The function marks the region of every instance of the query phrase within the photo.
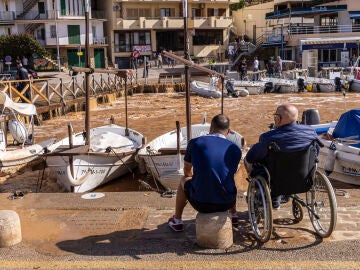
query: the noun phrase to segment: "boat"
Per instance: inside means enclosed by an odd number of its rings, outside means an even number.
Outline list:
[[[209,98],[219,98],[222,96],[222,92],[220,90],[217,86],[217,81],[215,78],[211,78],[209,83],[204,82],[195,80],[190,83],[190,87],[192,91],[196,93],[200,96],[206,97]]]
[[[349,91],[352,92],[360,92],[360,79],[352,79],[349,84]]]
[[[91,191],[99,186],[126,174],[132,171],[136,165],[135,158],[136,153],[143,145],[144,136],[140,133],[134,130],[111,123],[110,124],[90,129],[90,144],[86,146],[84,132],[77,133],[70,137],[65,138],[50,147],[51,152],[46,159],[47,166],[55,175],[58,182],[68,191],[79,193]]]
[[[334,121],[324,124],[311,125],[319,135],[319,139],[324,145],[324,147],[320,149],[319,156],[319,168],[323,170],[330,178],[338,181],[356,185],[360,185],[360,140],[359,136],[360,132],[360,109],[356,109],[345,112],[340,118],[339,121]]]
[[[0,175],[4,175],[15,172],[27,166],[33,165],[40,160],[44,153],[48,151],[48,147],[52,145],[56,140],[56,138],[49,139],[41,142],[35,143],[34,124],[34,118],[37,114],[35,105],[26,103],[14,103],[5,92],[0,91],[0,106],[1,110],[0,121]],[[19,119],[23,117],[30,117],[28,128]],[[9,142],[11,138],[8,138],[8,130],[13,140],[12,144]]]
[[[253,95],[262,94],[264,93],[265,87],[266,82],[256,81],[250,81],[232,80],[227,80],[233,83],[234,90],[237,91],[244,89],[248,91],[249,95]]]
[[[261,81],[271,83],[273,84],[274,92],[279,93],[294,93],[298,92],[298,90],[297,81],[295,80],[284,79],[271,77],[264,77],[266,78],[262,78]]]
[[[185,152],[187,145],[187,127],[181,127],[166,133],[156,138],[147,144],[141,149],[139,151],[136,158],[142,173],[150,173],[154,179],[162,184],[167,190],[177,190],[180,180],[184,176],[183,169],[183,161]],[[203,120],[203,123],[191,125],[191,138],[194,138],[209,134],[210,125]],[[227,137],[227,139],[235,143],[241,148],[244,144],[244,139],[240,134],[232,130]]]
[[[249,95],[249,91],[244,87],[234,87],[234,81],[232,80],[226,80],[225,83],[225,88],[227,92],[228,97],[244,97]]]

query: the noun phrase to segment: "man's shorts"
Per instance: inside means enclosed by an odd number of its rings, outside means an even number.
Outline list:
[[[184,191],[189,202],[195,210],[196,210],[201,213],[208,213],[223,212],[228,210],[232,208],[236,203],[236,201],[230,203],[224,204],[219,204],[205,203],[199,202],[190,196],[189,195],[189,187],[190,183],[188,183],[192,180],[189,180],[184,183]]]

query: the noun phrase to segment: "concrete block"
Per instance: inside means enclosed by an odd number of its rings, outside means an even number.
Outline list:
[[[9,210],[0,210],[0,248],[3,247],[7,247],[12,246],[22,241],[22,235],[21,230],[20,219],[18,215],[15,211]]]
[[[231,219],[227,211],[226,212],[206,213],[198,213],[196,217],[196,234],[197,244],[202,247],[209,248],[226,249],[232,246],[233,242],[233,237],[232,224]]]

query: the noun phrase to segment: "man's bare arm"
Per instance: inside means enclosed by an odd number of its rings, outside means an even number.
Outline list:
[[[186,178],[189,177],[191,178],[193,175],[192,168],[192,164],[190,162],[184,161],[184,175]]]

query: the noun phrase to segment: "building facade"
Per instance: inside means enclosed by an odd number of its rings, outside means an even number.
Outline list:
[[[137,0],[133,1],[111,0],[101,1],[101,7],[105,12],[107,20],[106,25],[106,29],[109,39],[109,57],[112,63],[116,64],[120,68],[126,68],[130,66],[131,56],[134,50],[140,51],[141,57],[145,56],[150,58],[154,58],[156,53],[164,49],[173,51],[175,54],[183,55],[184,51],[184,34],[183,1],[179,0],[153,0],[145,1]],[[192,57],[196,58],[217,57],[215,58],[223,57],[232,25],[233,22],[229,6],[232,2],[237,4],[238,0],[215,0],[211,1],[199,0],[188,0],[188,20],[187,18],[188,30],[187,34],[189,46],[189,52]]]
[[[276,0],[272,2],[272,11],[268,11],[263,19],[259,18],[261,16],[252,16],[256,30],[246,32],[254,40],[260,41],[263,47],[272,47],[276,54],[287,60],[294,60],[305,68],[310,68],[316,73],[321,67],[342,66],[348,66],[353,58],[359,57],[360,37],[360,2],[357,0],[342,0],[338,1],[330,0]],[[261,6],[258,5],[254,6],[247,6],[242,12],[242,17],[247,16],[256,10],[266,10]],[[235,21],[243,27],[241,19],[236,18]],[[262,25],[262,29],[257,29],[257,25]],[[240,15],[236,12],[235,16]],[[267,5],[270,3],[260,4]]]
[[[0,35],[23,33],[25,32],[33,35],[36,40],[49,51],[54,65],[69,66],[84,66],[85,30],[85,9],[83,0],[27,0],[25,1],[13,0],[0,1],[0,20]],[[107,66],[107,39],[104,33],[104,13],[98,10],[97,6],[97,1],[92,1],[89,13],[89,35],[90,51],[89,51],[91,66],[99,68],[103,68]]]

